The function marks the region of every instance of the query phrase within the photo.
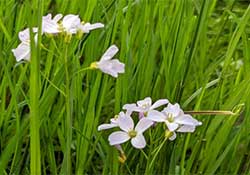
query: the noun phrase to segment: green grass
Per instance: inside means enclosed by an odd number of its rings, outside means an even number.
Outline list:
[[[205,0],[62,0],[39,0],[33,1],[1,0],[0,5],[0,174],[140,174],[250,174],[250,43],[249,39],[250,33],[250,5],[245,1],[233,0],[227,1]],[[163,142],[164,133],[162,127],[146,132],[148,146],[142,151],[133,149],[130,143],[122,145],[127,158],[124,164],[118,161],[119,152],[107,142],[110,131],[97,132],[97,126],[105,122],[121,111],[123,104],[135,102],[148,96],[155,100],[166,97],[173,103],[177,102],[186,110],[231,110],[239,104],[245,104],[243,112],[235,116],[211,115],[193,116],[204,123],[192,134],[178,134],[176,140]],[[27,27],[41,26],[41,17],[47,13],[78,14],[84,21],[105,23],[105,27],[84,35],[81,39],[73,36],[69,44],[65,43],[63,36],[38,36],[38,47],[32,44],[31,62],[17,63],[11,51],[19,45],[18,32]],[[75,72],[87,67],[94,61],[98,61],[106,49],[114,43],[121,49],[116,57],[126,65],[126,72],[116,79],[97,70],[87,70],[77,74]],[[237,61],[243,62],[242,66],[236,67]]]

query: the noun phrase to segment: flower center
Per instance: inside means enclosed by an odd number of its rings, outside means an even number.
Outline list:
[[[98,68],[97,63],[98,62],[93,62],[92,64],[91,62],[90,68],[95,69],[97,69]]]
[[[174,122],[174,118],[173,114],[169,113],[167,119],[167,121],[171,123]]]
[[[143,109],[147,109],[149,105],[150,104],[143,104],[142,107]]]
[[[137,131],[133,130],[132,130],[128,132],[128,135],[132,138],[136,137],[137,133]]]

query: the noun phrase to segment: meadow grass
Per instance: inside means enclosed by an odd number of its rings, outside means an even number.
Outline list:
[[[133,174],[250,174],[250,38],[250,7],[248,2],[233,0],[228,1],[206,0],[71,0],[19,0],[0,0],[0,174]],[[106,122],[121,111],[124,104],[135,102],[148,96],[155,100],[166,97],[173,103],[179,103],[185,111],[222,110],[237,112],[237,115],[194,115],[204,124],[191,134],[179,134],[174,141],[164,140],[164,131],[161,127],[147,133],[147,147],[142,150],[132,149],[130,142],[123,145],[127,160],[122,163],[118,160],[119,153],[115,147],[109,145],[108,140],[109,131],[97,132],[97,125]],[[16,62],[11,49],[16,48],[19,42],[17,33],[27,27],[41,26],[42,16],[49,13],[77,14],[86,22],[102,22],[106,27],[84,35],[80,39],[75,36],[68,43],[63,36],[46,36],[38,34],[37,48],[33,39],[31,42],[31,61]],[[98,61],[106,49],[114,43],[121,49],[116,57],[127,65],[124,73],[116,79],[97,70],[78,71],[89,66],[93,61]]]

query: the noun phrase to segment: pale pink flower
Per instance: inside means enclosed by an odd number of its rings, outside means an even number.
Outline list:
[[[59,23],[58,23],[61,18],[63,17],[62,14],[57,14],[52,20],[52,15],[50,14],[47,15],[42,17],[42,33],[55,34],[59,33],[61,32],[60,28]]]
[[[18,62],[22,60],[26,60],[29,61],[30,59],[30,54],[31,50],[30,45],[30,37],[29,28],[26,29],[22,31],[20,31],[18,35],[21,42],[17,47],[18,48],[12,49],[12,51],[17,61]],[[37,33],[38,29],[36,28],[34,28],[32,29],[34,33]],[[37,41],[37,34],[35,34],[35,44]]]
[[[125,116],[120,116],[118,119],[118,124],[120,128],[123,131],[118,131],[111,133],[108,139],[111,146],[112,145],[118,145],[127,141],[131,139],[131,143],[135,148],[140,149],[144,148],[146,145],[146,141],[143,135],[143,132],[149,128],[153,123],[152,121],[145,118],[141,119],[134,128],[134,122],[132,118],[128,115],[123,115]]]
[[[157,108],[168,103],[169,101],[167,99],[163,99],[157,100],[153,105],[152,103],[152,99],[150,97],[146,97],[145,99],[137,101],[137,104],[133,103],[134,104],[125,104],[123,107],[124,110],[135,111],[135,112],[139,112],[140,118],[147,116],[148,112]]]
[[[99,69],[103,72],[112,76],[116,78],[118,77],[118,73],[124,73],[125,71],[125,64],[120,62],[118,59],[112,59],[114,55],[118,52],[119,49],[115,45],[111,45],[106,51],[101,58],[100,61],[92,63],[90,67]]]
[[[178,132],[194,132],[197,125],[198,126],[202,124],[202,123],[193,118],[192,116],[188,114],[184,114],[179,105],[180,104],[175,104],[173,105],[169,103],[167,107],[161,112],[154,110],[149,111],[148,116],[147,118],[153,121],[158,122],[164,122],[170,132],[173,132],[173,136],[169,138],[171,139],[169,140],[173,140],[176,138],[176,134],[175,131]]]

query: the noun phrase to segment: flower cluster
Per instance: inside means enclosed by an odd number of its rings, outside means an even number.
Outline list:
[[[152,104],[152,101],[150,97],[147,97],[143,100],[137,101],[137,103],[123,105],[123,109],[127,112],[120,112],[118,115],[111,119],[109,124],[101,124],[98,128],[99,131],[118,127],[121,131],[116,131],[109,135],[109,138],[108,138],[110,145],[118,145],[130,140],[133,146],[138,149],[143,149],[146,145],[146,141],[143,133],[152,126],[156,127],[158,123],[165,123],[166,129],[168,133],[168,139],[173,141],[176,137],[176,132],[194,132],[196,126],[203,124],[198,121],[188,114],[185,114],[177,103],[173,105],[166,99],[161,99]],[[139,120],[135,127],[133,118],[131,116],[134,111],[139,115]],[[159,107],[164,105],[168,105],[161,111],[155,110]]]
[[[63,17],[63,15],[61,14],[57,14],[53,19],[51,14],[42,17],[42,25],[41,30],[42,34],[53,34],[53,35],[61,33],[65,33],[70,36],[70,35],[78,33],[88,33],[92,30],[105,27],[102,23],[97,23],[93,24],[81,22],[81,20],[78,15],[76,15],[70,14]],[[28,28],[18,33],[19,38],[21,42],[16,49],[12,49],[12,51],[17,61],[25,60],[29,61],[30,59],[30,33],[29,28]],[[34,26],[33,31],[34,35],[35,33],[35,39],[34,37],[35,43],[37,40],[37,36],[38,28]]]
[[[63,14],[57,14],[53,19],[51,14],[42,17],[42,21],[41,32],[43,34],[57,35],[61,33],[66,36],[66,39],[71,37],[74,34],[79,34],[80,36],[84,33],[88,33],[92,30],[105,27],[102,23],[95,23],[93,24],[82,22],[78,15],[69,14],[63,17]],[[118,73],[125,73],[125,65],[117,59],[111,59],[117,53],[119,49],[115,45],[111,45],[101,58],[100,61],[92,63],[90,66],[91,69],[99,69],[103,72],[108,74],[116,78],[118,77]],[[12,50],[13,53],[17,61],[25,60],[30,62],[30,55],[31,51],[30,44],[30,32],[29,28],[24,29],[26,30],[20,31],[18,36],[21,42],[18,47]],[[35,37],[34,40],[37,44],[37,39],[38,27],[33,27],[32,31]]]

